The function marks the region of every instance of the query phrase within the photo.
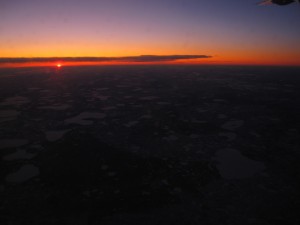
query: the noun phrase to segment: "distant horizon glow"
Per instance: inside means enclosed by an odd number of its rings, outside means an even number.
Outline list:
[[[257,6],[257,0],[202,1],[196,0],[154,0],[150,1],[130,0],[105,0],[101,1],[65,0],[40,1],[36,0],[13,0],[0,2],[0,58],[65,57],[126,57],[138,55],[199,55],[203,54],[213,56],[210,58],[195,60],[186,59],[173,61],[156,62],[156,64],[189,64],[268,65],[300,65],[300,11],[298,5],[293,4],[282,7],[274,5],[268,6]],[[108,62],[105,64],[126,64],[117,60]],[[145,62],[134,62],[134,64],[150,64]]]
[[[215,61],[201,61],[203,62],[190,60],[182,61],[184,60],[175,62],[174,61],[158,62],[124,62],[120,61],[100,62],[89,61],[71,62],[65,61],[60,64],[58,64],[52,61],[44,62],[36,62],[14,63],[0,63],[0,68],[10,68],[33,67],[57,67],[57,68],[77,66],[119,66],[123,65],[124,66],[129,65],[127,66],[144,65],[200,65],[204,66],[209,65],[221,66],[225,65],[232,66],[293,66],[300,67],[300,64],[279,64],[267,63],[265,64],[257,63],[235,62],[231,62],[223,61],[225,62]]]

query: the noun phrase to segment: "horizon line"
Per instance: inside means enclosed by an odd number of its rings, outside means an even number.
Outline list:
[[[59,65],[64,66],[91,66],[120,65],[218,65],[225,66],[223,65],[238,66],[266,66],[299,67],[300,64],[288,63],[265,62],[261,62],[249,60],[243,60],[239,61],[233,60],[219,60],[212,56],[208,55],[195,55],[181,54],[164,55],[142,54],[144,55],[130,56],[112,56],[108,57],[102,56],[67,56],[61,57],[57,56],[45,57],[0,57],[0,68],[11,67],[51,67]]]

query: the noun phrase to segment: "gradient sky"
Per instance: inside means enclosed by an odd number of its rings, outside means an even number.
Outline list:
[[[137,0],[0,0],[0,57],[61,57],[102,56],[107,57],[145,55],[171,55],[175,54],[184,55],[193,54],[209,55],[213,58],[200,60],[207,62],[222,64],[279,64],[300,65],[300,4],[294,4],[283,6],[260,6],[256,4],[260,0],[155,0],[149,1]]]

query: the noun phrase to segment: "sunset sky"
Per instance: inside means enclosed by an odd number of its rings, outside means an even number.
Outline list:
[[[202,55],[213,56],[209,58],[193,59],[197,62],[224,64],[262,64],[285,65],[300,65],[300,4],[293,4],[286,6],[271,5],[267,6],[260,6],[256,4],[260,0],[155,0],[149,1],[136,0],[0,0],[0,57],[81,57],[85,56],[100,57],[120,57],[146,55]]]

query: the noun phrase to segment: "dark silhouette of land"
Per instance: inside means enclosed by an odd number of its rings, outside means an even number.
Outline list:
[[[153,224],[173,225],[178,224],[280,224],[291,225],[300,222],[297,207],[299,203],[300,86],[299,67],[201,66],[117,66],[42,68],[0,68],[0,223],[4,225],[97,224],[111,225],[122,224],[130,225]]]

